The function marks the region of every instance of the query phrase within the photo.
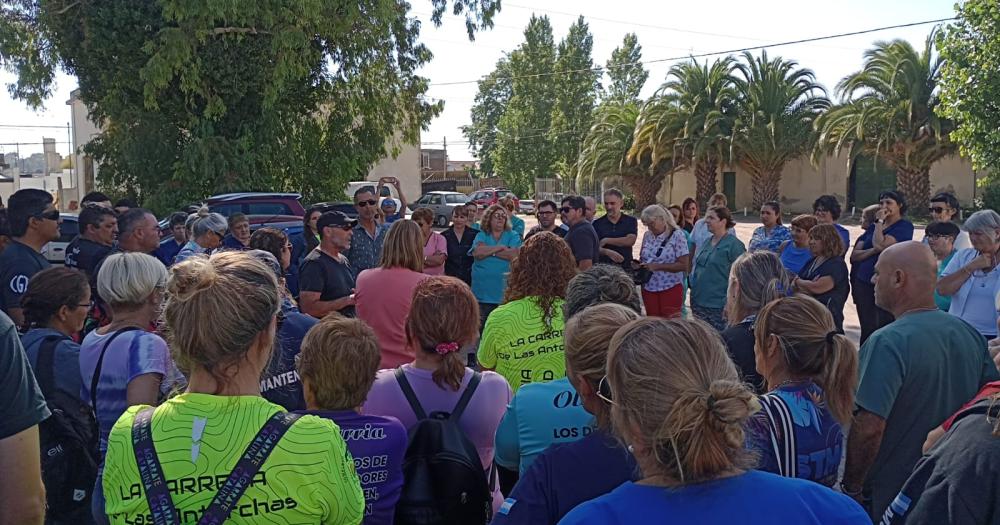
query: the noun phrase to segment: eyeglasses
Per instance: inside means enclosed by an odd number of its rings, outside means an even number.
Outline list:
[[[946,210],[942,207],[930,207],[929,210],[931,213],[940,214],[944,212]]]
[[[612,392],[608,381],[607,374],[601,378],[598,384],[598,388],[596,394],[600,399],[613,406],[615,403],[612,397]]]
[[[359,207],[374,206],[377,204],[377,200],[372,199],[370,200],[365,201],[361,201],[354,203]]]
[[[956,239],[953,236],[944,234],[929,234],[926,236],[929,240],[948,239]]]
[[[85,307],[89,309],[94,306],[94,302],[92,299],[90,302],[86,303],[79,303],[78,302],[77,307]]]
[[[44,211],[34,215],[34,218],[56,221],[60,218],[60,213],[58,209],[54,209],[50,210]]]
[[[536,213],[539,215],[546,215],[546,216],[555,214],[555,211],[540,211]]]

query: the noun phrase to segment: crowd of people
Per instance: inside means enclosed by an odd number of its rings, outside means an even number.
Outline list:
[[[40,251],[59,236],[60,215],[47,191],[19,190],[0,214],[0,396],[7,401],[0,433],[0,468],[19,475],[0,484],[0,523],[172,523],[495,524],[659,523],[663,520],[758,523],[993,523],[1000,500],[1000,344],[997,340],[1000,281],[1000,214],[982,209],[957,224],[958,201],[949,193],[932,197],[923,241],[915,241],[904,194],[887,190],[862,214],[864,233],[852,243],[837,198],[825,194],[785,227],[780,202],[767,202],[748,244],[739,239],[724,194],[713,195],[703,214],[695,199],[625,213],[625,196],[614,188],[603,193],[604,216],[591,197],[573,195],[536,204],[538,225],[526,231],[512,198],[487,207],[458,206],[444,232],[434,231],[435,214],[420,207],[408,217],[364,187],[352,195],[358,219],[318,205],[305,210],[301,239],[267,226],[254,230],[246,215],[222,216],[205,208],[169,216],[163,233],[152,212],[93,192],[83,200],[79,235],[67,248],[64,266],[51,266]],[[861,322],[861,348],[845,334],[844,307],[852,296]]]

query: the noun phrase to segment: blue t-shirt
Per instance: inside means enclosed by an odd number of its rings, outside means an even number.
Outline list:
[[[276,336],[275,349],[271,363],[265,370],[260,382],[261,395],[270,402],[280,405],[286,410],[291,411],[305,409],[305,404],[301,381],[295,366],[295,358],[299,355],[302,341],[307,332],[319,321],[313,317],[296,312],[285,312],[283,320]]]
[[[830,525],[870,525],[871,521],[860,505],[846,496],[814,483],[758,471],[749,471],[736,476],[690,485],[675,489],[626,482],[609,494],[577,506],[558,523],[562,525],[592,524],[613,525],[662,525],[668,516],[671,523],[696,523],[700,525],[761,524]]]
[[[844,244],[844,250],[849,250],[851,246],[850,243],[850,234],[848,230],[844,227],[839,224],[835,223],[833,225],[837,230]]]
[[[334,421],[338,426],[353,460],[365,499],[365,509],[362,525],[393,525],[395,507],[399,499],[403,483],[402,465],[408,442],[406,429],[396,418],[385,416],[363,415],[352,410],[340,411],[308,410],[301,413],[316,415]]]
[[[832,488],[835,483],[841,458],[844,452],[843,442],[844,434],[843,429],[823,403],[823,390],[811,380],[782,386],[764,395],[764,398],[779,398],[788,407],[792,422],[795,442],[795,452],[798,478],[810,480]],[[746,425],[748,448],[759,453],[760,459],[757,468],[763,471],[780,474],[779,466],[770,431],[775,430],[775,439],[780,450],[787,441],[783,433],[783,426],[770,418],[767,411],[762,409],[752,416]]]
[[[477,300],[482,303],[493,304],[501,304],[510,267],[510,262],[495,256],[475,260],[472,269],[472,290]],[[469,253],[472,255],[475,249],[481,244],[492,247],[501,245],[511,248],[519,248],[522,242],[520,236],[512,230],[505,230],[497,241],[493,236],[481,231],[476,235]]]
[[[245,245],[231,234],[227,234],[222,240],[222,244],[223,248],[227,250],[242,251],[249,250],[249,246]]]
[[[808,247],[804,248],[799,248],[795,246],[794,242],[789,241],[785,247],[781,252],[780,259],[785,269],[794,274],[798,274],[804,265],[813,257],[811,252]]]
[[[41,374],[36,366],[42,342],[49,337],[58,337],[59,339],[54,349],[54,370],[53,379],[55,388],[76,399],[80,398],[82,385],[79,364],[80,345],[65,335],[50,328],[35,328],[23,335],[21,341],[32,368],[37,378]]]
[[[574,441],[590,434],[593,430],[593,416],[583,408],[581,399],[567,378],[563,377],[554,381],[528,384],[521,387],[512,399],[496,433],[495,462],[510,470],[517,469],[522,474],[540,453],[552,444]]]
[[[761,250],[771,251],[777,253],[780,247],[783,242],[792,240],[790,229],[786,226],[778,224],[774,226],[770,232],[763,226],[756,228],[749,243],[748,251],[753,252]]]
[[[883,234],[887,236],[891,236],[898,242],[900,242],[912,240],[913,236],[914,227],[912,223],[904,219],[900,219],[884,230]],[[874,275],[874,268],[879,256],[875,255],[864,260],[856,264],[856,279],[866,283],[870,283]],[[858,241],[863,241],[862,245],[862,249],[872,249],[874,241],[874,230],[876,225],[872,224]]]
[[[521,476],[511,493],[494,517],[492,525],[516,524],[521,525],[552,525],[558,523],[563,516],[579,504],[608,493],[623,483],[637,479],[638,470],[633,456],[610,435],[597,428],[593,433],[577,441],[554,445],[542,452]]]

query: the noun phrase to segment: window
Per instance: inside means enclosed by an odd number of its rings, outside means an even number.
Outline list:
[[[444,197],[441,195],[435,195],[432,200],[432,203],[436,205],[442,205],[444,202],[443,203]]]
[[[432,197],[431,195],[424,195],[415,203],[418,205],[428,204],[430,201]]]
[[[250,203],[248,206],[248,215],[292,215],[291,209],[287,205],[280,203]]]
[[[214,205],[210,206],[210,212],[218,213],[226,217],[228,217],[234,214],[243,212],[242,204],[222,204],[218,205]]]
[[[430,169],[431,165],[430,160],[430,154],[422,151],[421,156],[421,167],[424,169]]]
[[[448,204],[463,204],[470,200],[469,197],[459,194],[450,194],[445,197]]]
[[[79,223],[75,220],[65,220],[65,218],[59,226],[60,236],[58,242],[69,243],[79,234]]]

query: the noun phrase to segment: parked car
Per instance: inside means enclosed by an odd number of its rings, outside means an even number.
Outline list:
[[[421,208],[429,208],[433,210],[435,215],[435,224],[440,227],[446,227],[451,220],[453,212],[456,207],[462,206],[471,199],[470,197],[458,192],[444,191],[432,191],[425,194],[409,207],[414,210]]]
[[[527,200],[519,200],[519,212],[525,214],[534,215],[536,206],[534,201],[525,199]]]
[[[64,262],[66,249],[68,245],[79,233],[79,227],[78,216],[74,214],[60,213],[61,222],[59,227],[60,231],[60,239],[49,242],[42,247],[41,253],[49,263],[56,265],[62,265]]]
[[[484,188],[473,193],[469,196],[469,200],[475,203],[481,207],[487,207],[497,203],[502,198],[508,195],[512,196],[514,200],[515,209],[519,209],[520,199],[509,190],[504,188]]]
[[[339,211],[345,214],[352,219],[358,219],[358,212],[353,202],[336,201],[317,203],[308,207],[317,206],[323,206],[326,211]]]
[[[296,217],[300,219],[305,214],[305,209],[300,201],[302,195],[295,193],[240,192],[213,196],[204,201],[211,211],[227,217],[238,212],[249,216],[274,217]],[[258,222],[275,222],[274,220],[268,221],[262,220]]]

